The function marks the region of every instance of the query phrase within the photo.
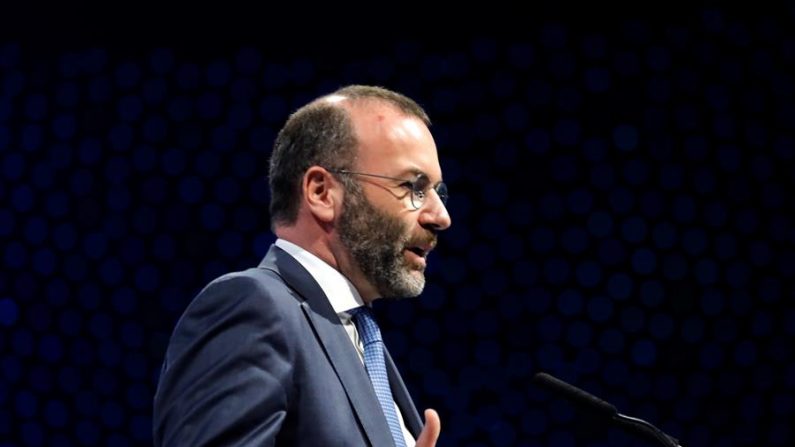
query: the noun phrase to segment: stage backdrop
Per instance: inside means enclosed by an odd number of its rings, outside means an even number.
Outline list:
[[[144,25],[132,39],[60,41],[66,34],[38,38],[6,36],[0,48],[0,446],[130,446],[151,444],[152,399],[169,334],[182,311],[206,282],[223,273],[256,265],[275,238],[269,231],[267,166],[272,140],[290,112],[313,98],[349,83],[380,84],[416,98],[430,114],[450,197],[453,225],[430,258],[427,289],[420,299],[377,304],[387,342],[420,408],[435,407],[443,418],[442,446],[636,446],[644,441],[611,428],[530,384],[534,373],[546,370],[615,404],[621,412],[651,421],[689,447],[794,445],[795,232],[792,193],[795,188],[795,32],[792,10],[745,15],[700,8],[677,17],[625,16],[598,20],[533,17],[509,19],[510,32],[491,34],[474,29],[453,38],[443,32],[397,33],[379,42],[350,28],[342,46],[322,45],[335,32],[328,28],[311,38],[275,33],[224,40],[223,32],[207,27],[210,37],[194,42],[175,31],[167,36],[148,35]]]

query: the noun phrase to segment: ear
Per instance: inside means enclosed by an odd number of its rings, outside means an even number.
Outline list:
[[[332,174],[327,171],[323,168],[318,166],[311,166],[304,174],[302,183],[303,195],[303,199],[310,213],[317,219],[323,222],[332,222],[336,215],[337,207],[341,202],[341,194],[340,185],[333,179]]]

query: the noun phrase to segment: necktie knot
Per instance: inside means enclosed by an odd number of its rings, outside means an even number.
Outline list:
[[[363,343],[365,346],[374,343],[383,341],[381,335],[379,328],[373,314],[372,309],[366,306],[362,306],[351,311],[354,323],[356,326]]]

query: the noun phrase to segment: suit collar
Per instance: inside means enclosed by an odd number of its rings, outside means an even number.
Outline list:
[[[277,239],[274,245],[288,253],[293,258],[315,279],[334,310],[338,314],[364,305],[364,302],[353,284],[339,271],[315,255],[301,247],[284,239]]]
[[[310,274],[291,256],[279,247],[272,246],[259,266],[275,272],[305,300],[300,304],[307,320],[314,330],[314,334],[321,344],[345,391],[357,417],[372,446],[387,446],[394,445],[385,417],[372,417],[383,413],[372,387],[361,385],[371,383],[365,370],[338,317],[321,288]],[[387,353],[387,367],[394,396],[404,416],[404,422],[415,437],[419,435],[417,412],[394,364]]]

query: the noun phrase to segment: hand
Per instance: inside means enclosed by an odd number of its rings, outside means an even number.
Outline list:
[[[441,428],[441,422],[438,413],[432,409],[426,409],[424,412],[425,420],[425,424],[421,433],[416,442],[416,447],[434,447],[439,436]]]

